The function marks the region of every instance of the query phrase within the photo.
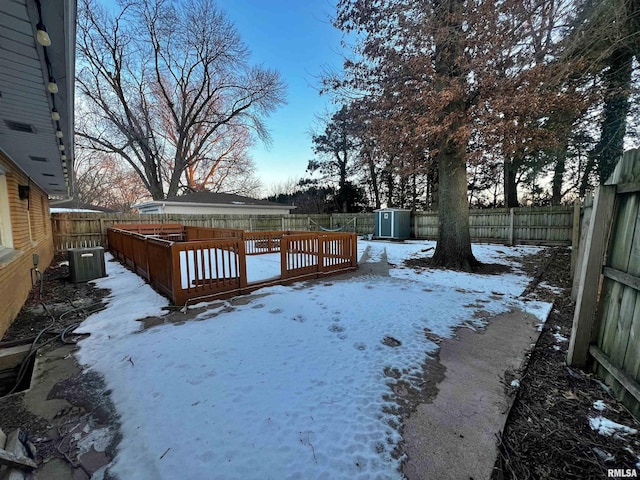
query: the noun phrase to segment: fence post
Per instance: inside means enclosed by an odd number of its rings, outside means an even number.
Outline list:
[[[107,241],[106,232],[104,225],[104,219],[100,217],[99,221],[100,229],[100,241],[102,245],[107,245]]]
[[[352,237],[351,235],[350,241],[351,253],[351,266],[357,268],[358,266],[357,249],[357,234],[354,233]]]
[[[574,202],[572,236],[571,268],[571,278],[574,278],[575,274],[575,271],[578,255],[580,236],[581,207],[581,202],[578,197]]]
[[[236,239],[238,251],[239,268],[240,284],[241,293],[242,293],[242,289],[246,288],[248,284],[246,257],[245,243],[243,239],[238,240]]]
[[[184,294],[182,287],[181,265],[180,258],[180,253],[178,248],[178,244],[173,244],[168,247],[169,251],[169,256],[167,265],[170,270],[170,274],[169,276],[171,283],[172,300],[176,306],[186,304],[187,299]]]
[[[283,235],[280,240],[280,257],[281,265],[280,269],[281,273],[281,278],[284,279],[288,277],[287,262],[288,253],[288,249],[289,245],[287,240],[287,236]]]
[[[317,277],[320,277],[322,273],[324,273],[325,268],[324,264],[325,248],[325,238],[318,233],[315,237],[318,257],[318,261],[317,270],[318,274]]]
[[[585,243],[585,250],[584,257],[579,274],[578,296],[574,316],[571,336],[567,356],[567,365],[584,368],[587,362],[593,329],[603,262],[614,210],[616,194],[616,185],[601,185],[598,189],[593,206],[592,215]]]
[[[514,232],[514,227],[515,221],[514,223],[515,212],[513,206],[510,210],[509,231],[509,235],[508,242],[509,240],[509,245],[513,246],[514,244],[515,237]]]
[[[151,271],[149,259],[148,238],[145,238],[144,240],[145,262],[145,266],[147,274],[147,281],[148,281],[150,285],[154,285],[151,277]]]

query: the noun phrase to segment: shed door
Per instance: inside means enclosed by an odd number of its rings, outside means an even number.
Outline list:
[[[392,227],[393,217],[391,212],[380,212],[380,237],[392,237]]]

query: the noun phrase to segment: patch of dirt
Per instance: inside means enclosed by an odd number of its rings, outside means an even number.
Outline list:
[[[84,319],[91,313],[103,307],[103,299],[109,291],[99,289],[91,283],[82,283],[74,284],[70,282],[69,268],[66,262],[66,255],[56,255],[53,260],[50,267],[43,272],[42,289],[39,282],[33,287],[25,304],[14,321],[0,341],[0,346],[4,343],[33,339],[46,327],[52,332],[61,330]]]
[[[481,275],[499,275],[512,272],[512,268],[508,265],[500,264],[479,263],[473,270],[473,273]],[[403,263],[405,266],[416,270],[431,269],[431,268],[442,269],[441,267],[433,266],[432,261],[432,257],[419,257],[405,260]]]
[[[389,347],[395,348],[400,346],[401,342],[393,337],[387,336],[385,336],[382,340],[383,344]]]
[[[534,278],[528,289],[528,297],[555,302],[554,307],[532,352],[504,430],[499,442],[499,455],[492,475],[492,480],[561,479],[577,479],[606,478],[608,468],[636,468],[640,451],[640,434],[627,435],[625,439],[618,436],[604,436],[591,429],[587,420],[600,414],[613,421],[640,430],[640,425],[593,375],[567,367],[565,363],[568,343],[557,339],[555,333],[570,339],[574,307],[571,300],[570,250],[566,248],[548,248],[538,253],[521,259],[522,268]],[[608,407],[602,412],[594,410],[593,403],[602,399]],[[540,286],[542,282],[562,289],[561,294],[554,293]]]

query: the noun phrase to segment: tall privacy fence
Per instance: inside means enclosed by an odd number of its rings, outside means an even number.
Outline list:
[[[567,360],[570,365],[582,368],[590,368],[611,387],[615,393],[636,417],[640,419],[640,150],[631,150],[625,154],[611,177],[596,193],[588,220],[585,239],[581,244],[575,287],[577,300]]]
[[[166,223],[179,223],[186,226],[196,226],[210,228],[240,229],[246,231],[339,231],[356,233],[361,235],[374,234],[374,213],[346,214],[239,215],[135,214],[76,213],[55,213],[51,215],[56,253],[64,252],[69,248],[100,246],[107,247],[107,229],[115,224]],[[473,242],[490,242],[512,244],[560,245],[571,245],[576,227],[574,223],[574,208],[570,206],[554,207],[472,210],[470,214],[470,231]],[[412,216],[412,234],[413,238],[436,239],[438,232],[438,216],[436,212],[416,212]]]

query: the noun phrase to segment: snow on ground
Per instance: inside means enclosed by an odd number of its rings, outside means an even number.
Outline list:
[[[602,416],[597,416],[595,417],[589,417],[589,424],[591,429],[596,431],[602,435],[608,436],[617,435],[623,437],[628,434],[636,434],[637,430],[633,428],[617,423]]]
[[[567,337],[561,334],[556,332],[557,333],[553,333],[553,337],[555,338],[556,342],[568,342],[569,340]]]
[[[210,278],[214,272],[213,278],[230,278],[237,277],[235,253],[218,249],[209,249],[207,250],[197,250],[181,251],[179,255],[181,272],[181,287],[185,289],[197,279]],[[271,254],[251,255],[246,256],[247,270],[247,281],[250,283],[278,278],[281,274],[281,265],[280,252]]]
[[[281,257],[280,253],[270,253],[272,254],[251,255],[247,256],[246,262],[247,264],[247,282],[252,283],[277,278],[281,275]]]
[[[607,407],[606,403],[602,400],[598,400],[593,403],[593,408],[596,410],[600,411],[604,411]]]
[[[360,254],[369,246],[369,259],[381,259],[386,250],[392,276],[327,277],[324,281],[261,289],[244,305],[215,302],[193,322],[163,325],[136,333],[140,326],[136,319],[159,314],[166,301],[118,263],[107,262],[108,278],[96,280],[98,287],[112,289],[108,308],[89,317],[78,331],[92,333],[82,342],[78,357],[84,365],[103,374],[120,417],[122,438],[112,471],[123,479],[219,478],[224,479],[302,478],[315,479],[402,478],[398,469],[402,461],[391,454],[401,439],[390,396],[392,380],[384,374],[386,369],[397,369],[411,382],[421,370],[426,354],[436,352],[437,346],[426,338],[424,329],[443,337],[451,336],[460,324],[484,324],[473,312],[488,316],[519,307],[545,319],[552,305],[517,299],[529,280],[522,274],[487,276],[432,270],[415,271],[402,267],[402,260],[433,246],[433,242],[384,243],[359,241]],[[481,245],[473,247],[479,260],[507,263],[506,255],[526,254],[536,249]],[[381,342],[387,336],[401,343],[395,348]],[[269,266],[250,264],[255,273]]]

